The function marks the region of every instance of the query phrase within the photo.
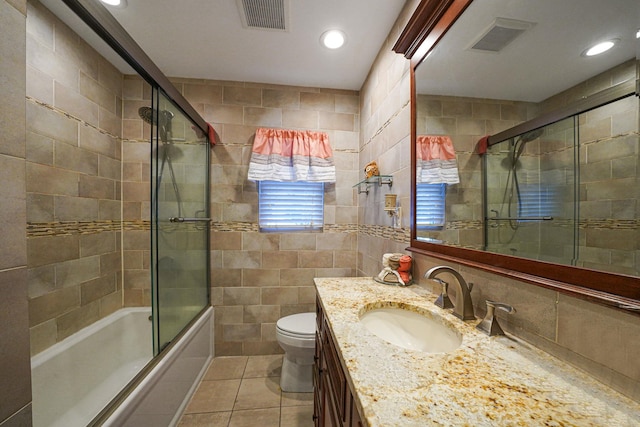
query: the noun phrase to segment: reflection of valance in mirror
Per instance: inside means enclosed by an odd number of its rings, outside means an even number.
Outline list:
[[[416,177],[418,183],[437,184],[455,184],[459,183],[459,179],[457,163],[455,151],[451,138],[447,136],[417,135],[416,150],[417,176]]]
[[[335,182],[336,178],[334,162],[328,136],[325,132],[259,128],[256,132],[247,179],[254,181],[299,181],[322,182]]]

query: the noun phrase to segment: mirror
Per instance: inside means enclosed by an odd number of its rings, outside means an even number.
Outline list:
[[[640,4],[635,0],[590,1],[520,0],[423,1],[402,36],[413,31],[414,42],[401,52],[413,60],[414,149],[412,154],[415,168],[412,247],[434,255],[482,265],[487,269],[549,287],[563,287],[567,292],[591,295],[603,291],[602,300],[619,296],[640,301],[640,238],[638,224],[640,218],[639,103],[636,91],[640,18]],[[437,208],[438,193],[423,188],[439,186],[424,180],[420,141],[431,136],[449,137],[455,149],[460,183],[444,185],[444,220],[438,223]],[[601,55],[586,56],[586,49],[597,42],[615,40],[615,46]],[[483,156],[478,155],[478,141],[488,134],[488,148]],[[417,20],[422,20],[422,31],[415,30]],[[456,19],[452,9],[464,12]]]

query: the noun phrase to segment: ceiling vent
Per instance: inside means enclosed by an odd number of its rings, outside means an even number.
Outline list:
[[[289,0],[236,0],[241,17],[243,26],[249,28],[268,30],[284,31],[288,31]]]
[[[536,23],[503,18],[496,18],[492,25],[472,44],[471,49],[476,50],[490,52],[499,52],[515,39],[527,30],[533,27]]]

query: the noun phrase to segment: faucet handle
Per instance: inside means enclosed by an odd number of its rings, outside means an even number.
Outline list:
[[[498,309],[502,310],[510,314],[514,313],[516,311],[514,307],[510,305],[493,301],[486,300],[487,310],[486,316],[484,318],[475,328],[486,333],[490,336],[500,335],[504,335],[504,333],[498,322],[497,318],[495,316],[495,310]]]
[[[487,308],[492,307],[495,309],[499,309],[505,311],[510,314],[516,312],[515,308],[513,306],[503,303],[501,303],[489,300],[486,300]]]
[[[437,278],[432,279],[442,285],[442,291],[434,303],[438,307],[445,309],[454,308],[453,304],[448,295],[448,282]]]

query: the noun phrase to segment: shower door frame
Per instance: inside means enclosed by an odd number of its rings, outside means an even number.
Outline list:
[[[151,225],[151,299],[153,339],[153,355],[157,356],[188,328],[191,323],[196,319],[211,305],[210,294],[210,151],[210,145],[206,133],[202,143],[205,156],[203,161],[206,172],[203,183],[203,192],[202,209],[196,212],[204,212],[204,217],[196,219],[197,213],[193,214],[191,218],[183,218],[179,215],[191,216],[184,213],[184,205],[176,193],[178,207],[176,216],[160,216],[166,213],[160,207],[160,189],[163,177],[163,169],[169,168],[171,170],[164,170],[164,174],[171,174],[171,178],[163,178],[176,180],[170,158],[161,160],[160,152],[167,148],[172,147],[172,142],[163,142],[159,124],[151,127],[150,161]],[[204,235],[204,283],[206,298],[206,302],[200,310],[175,333],[170,334],[171,339],[167,340],[164,331],[169,328],[162,325],[167,321],[162,311],[168,308],[167,298],[162,296],[163,283],[172,283],[170,279],[160,271],[160,253],[162,249],[161,236],[161,222],[166,225],[170,222],[177,233],[184,232],[183,228],[191,226],[195,221],[207,224],[200,230]],[[153,117],[156,124],[160,123],[160,112],[163,111],[162,100],[177,108],[179,114],[184,114],[186,119],[190,119],[168,95],[159,86],[152,86],[152,97]],[[175,192],[179,192],[180,183],[173,181]],[[158,174],[158,168],[161,161],[166,164],[160,166],[161,170]],[[173,137],[171,131],[168,136]]]
[[[162,89],[167,96],[197,127],[204,135],[205,141],[209,142],[208,137],[208,124],[144,51],[126,31],[108,10],[99,2],[91,0],[61,0],[71,10],[92,30],[123,59],[148,83],[153,87]],[[133,379],[91,422],[89,426],[101,425],[126,400],[133,390],[144,382],[148,374],[152,372],[173,348],[203,316],[211,306],[209,293],[207,305],[197,314],[193,318],[174,339],[175,340],[160,352],[154,355],[153,359],[143,367]],[[207,227],[207,290],[210,294],[210,231]],[[209,198],[210,174],[210,153],[207,149],[207,170],[206,191]],[[207,215],[210,209],[209,203],[207,199]]]
[[[500,210],[504,207],[505,199],[510,179],[517,179],[510,174],[517,174],[517,167],[513,165],[508,178],[504,183],[505,187],[491,188],[489,184],[491,182],[490,173],[497,173],[491,169],[490,157],[498,154],[490,154],[491,147],[501,144],[513,144],[516,139],[526,133],[489,145],[486,153],[482,155],[482,177],[483,229],[483,251],[504,255],[510,255],[499,246],[515,240],[516,245],[523,240],[516,237],[522,221],[536,223],[540,227],[553,224],[556,220],[565,221],[571,221],[571,253],[570,258],[560,260],[551,258],[541,247],[545,242],[549,245],[540,234],[543,228],[539,228],[537,239],[538,251],[534,253],[520,251],[515,247],[514,255],[523,258],[572,266],[577,265],[579,258],[579,226],[580,186],[580,161],[579,156],[580,142],[578,114],[545,125],[529,132],[534,132],[566,121],[572,124],[566,127],[572,129],[570,150],[573,154],[571,168],[565,166],[564,170],[571,170],[572,175],[571,184],[572,209],[570,215],[568,210],[561,209],[562,213],[558,217],[554,214],[544,213],[539,216],[521,217],[521,203],[519,194],[515,203],[509,198],[509,205],[516,203],[517,209],[513,211],[509,208],[507,217],[500,211],[494,210],[496,203],[489,200],[489,192],[496,191],[503,196]],[[538,163],[537,167],[538,183],[533,183],[539,186],[543,185],[542,177],[543,173],[540,157],[542,153],[538,152]],[[500,236],[503,228],[511,228],[511,235],[508,242],[502,242]],[[511,192],[520,192],[516,184],[512,183]],[[566,199],[556,197],[555,202],[566,201]],[[511,156],[511,162],[519,162],[515,156]],[[504,227],[507,222],[510,227]],[[498,179],[500,186],[502,180]]]

